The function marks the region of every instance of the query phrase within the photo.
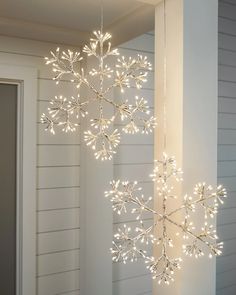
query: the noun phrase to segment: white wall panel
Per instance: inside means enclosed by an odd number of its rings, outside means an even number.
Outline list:
[[[57,85],[56,83],[52,83],[52,80],[50,79],[42,79],[44,78],[40,79],[40,80],[38,97],[40,101],[48,101],[52,99],[54,99],[55,96],[58,96],[63,95],[63,96],[68,98],[72,96],[77,97],[78,93],[78,89],[75,87],[73,87],[73,83],[72,83],[69,81],[62,81]]]
[[[45,188],[70,187],[73,187],[78,185],[79,179],[79,167],[39,167],[38,170],[38,189]]]
[[[218,144],[221,145],[236,145],[236,130],[224,129],[218,128]]]
[[[135,278],[127,278],[123,280],[113,282],[113,294],[111,295],[140,295],[145,294],[150,292],[152,287],[152,279],[150,275],[149,273],[148,275],[133,277]]]
[[[43,145],[41,144],[48,145],[53,144],[64,145],[68,144],[71,145],[80,144],[80,140],[79,131],[70,133],[61,132],[59,128],[58,131],[55,135],[54,135],[49,132],[50,131],[45,132],[45,126],[41,125],[43,124],[38,123],[38,144]]]
[[[152,53],[154,53],[154,36],[147,34],[143,34],[145,35],[140,36],[120,45],[121,48],[132,49],[136,51],[137,53],[145,55],[145,53],[146,51]]]
[[[79,250],[73,250],[69,251],[56,253],[52,253],[38,256],[37,265],[37,275],[40,276],[44,276],[52,274],[65,272],[77,269],[79,269]]]
[[[128,277],[142,276],[148,274],[148,271],[144,262],[143,259],[138,259],[138,261],[136,262],[128,262],[125,264],[124,264],[121,262],[117,262],[113,263],[113,282],[117,281],[118,280],[125,279]]]
[[[152,172],[154,156],[153,145],[153,134],[145,135],[141,134],[129,135],[122,132],[121,144],[118,148],[117,153],[114,158],[114,178],[117,179],[133,181],[138,180],[139,186],[143,188],[141,192],[145,197],[153,196],[153,189],[154,185],[149,176]],[[138,262],[124,264],[120,263],[113,263],[113,295],[138,295],[151,294],[152,286],[151,276],[146,269],[143,259],[138,259]],[[147,57],[154,67],[154,36],[149,34],[145,34],[121,45],[120,51],[122,55],[135,57],[138,53]],[[129,99],[130,103],[134,103],[135,96],[143,97],[147,100],[152,113],[154,104],[154,73],[153,71],[148,74],[148,82],[143,85],[143,89],[138,91],[134,88],[126,89],[124,97]],[[139,223],[136,219],[135,214],[131,214],[130,211],[125,214],[120,215],[114,214],[113,217],[114,227],[113,225],[114,232],[125,223],[134,230]],[[153,216],[149,213],[144,213],[143,217],[146,226],[153,224]],[[122,131],[122,126],[125,122],[117,121],[114,126]],[[121,101],[120,91],[115,90],[115,97],[116,101]],[[149,253],[153,252],[150,245],[148,248]]]
[[[66,134],[59,132],[54,136],[48,132],[44,132],[44,126],[37,123],[38,131],[37,143],[38,153],[37,170],[38,174],[37,205],[38,231],[37,235],[38,275],[43,277],[38,277],[38,295],[54,295],[58,293],[64,294],[78,295],[78,271],[67,272],[67,270],[79,269],[79,189],[80,183],[79,178],[80,160],[79,156],[80,148],[80,141],[79,132],[71,134]],[[40,121],[40,115],[47,110],[47,101],[57,95],[62,94],[67,97],[74,96],[77,94],[73,86],[68,77],[57,86],[52,80],[53,74],[50,66],[45,66],[44,56],[49,56],[51,50],[55,50],[58,44],[47,43],[10,37],[0,36],[0,62],[3,63],[33,67],[38,69],[38,115],[35,119],[35,123]],[[52,273],[60,272],[65,272],[56,275]],[[62,49],[66,46],[60,46]]]
[[[75,188],[64,188],[46,189],[38,190],[37,197],[37,207],[39,211],[46,210],[50,210],[68,208],[79,207],[79,187]]]
[[[62,294],[68,292],[66,291],[71,291],[78,290],[79,288],[79,279],[78,281],[79,275],[79,270],[74,270],[76,271],[70,271],[57,274],[54,274],[49,276],[39,277],[38,280],[38,295],[43,295]]]
[[[220,209],[217,220],[219,238],[224,241],[223,255],[217,259],[216,268],[217,275],[216,280],[216,295],[232,295],[236,294],[236,285],[235,281],[236,271],[236,195],[236,136],[236,2],[233,0],[219,1],[219,78],[218,131],[218,183],[222,183],[228,191],[228,199]]]
[[[219,97],[218,108],[219,112],[232,113],[236,114],[235,112],[236,110],[236,99],[231,98]],[[235,78],[236,76],[236,71],[235,73]]]
[[[124,145],[122,146],[120,145],[117,150],[117,155],[115,155],[114,159],[114,163],[117,164],[129,164],[140,163],[138,164],[152,163],[153,161],[153,145],[132,145],[134,146],[128,145]],[[145,138],[144,141],[145,143]],[[134,152],[135,149],[135,154]]]
[[[79,208],[74,208],[70,209],[60,209],[48,211],[42,211],[38,212],[38,231],[39,233],[46,232],[58,231],[70,229],[79,228]]]
[[[43,233],[38,234],[38,246],[37,251],[38,255],[41,255],[53,252],[57,252],[70,250],[79,248],[79,229],[71,229],[73,230],[68,230],[59,232]]]
[[[231,254],[233,255],[224,255],[218,258],[217,263],[217,273],[221,273],[226,271],[230,269],[234,269],[236,264],[236,254]]]
[[[45,145],[41,146],[38,146],[38,165],[39,167],[44,166],[79,166],[80,162],[80,149],[79,145],[50,145]]]

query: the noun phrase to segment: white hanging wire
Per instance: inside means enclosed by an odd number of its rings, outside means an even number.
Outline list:
[[[101,13],[100,20],[101,29],[101,33],[103,33],[104,21],[104,9],[103,0],[101,0],[100,3],[100,9]]]
[[[166,152],[167,142],[167,35],[166,37],[167,33],[166,27],[167,29],[166,14],[166,0],[164,0],[163,19],[163,24],[164,42],[164,63],[163,68],[164,74],[163,72],[164,77],[163,92],[163,131],[164,141],[163,146],[164,152]]]

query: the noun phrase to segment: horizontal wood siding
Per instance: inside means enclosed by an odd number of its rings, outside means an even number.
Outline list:
[[[55,82],[51,80],[52,74],[50,67],[45,66],[43,57],[49,55],[50,50],[56,49],[58,45],[47,43],[0,36],[0,63],[4,63],[38,68],[38,117],[34,119],[38,129],[37,145],[37,206],[37,247],[37,295],[54,295],[56,294],[79,295],[79,234],[80,230],[79,217],[79,199],[80,183],[79,179],[80,161],[80,140],[79,133],[67,134],[60,132],[53,136],[44,131],[44,127],[39,123],[41,113],[46,111],[48,101],[56,95],[62,94],[69,97],[76,94],[76,90],[69,81],[64,80],[57,87]]]
[[[141,134],[133,135],[127,135],[122,133],[121,143],[118,148],[117,153],[114,159],[114,175],[115,179],[134,181],[137,180],[143,189],[143,193],[148,197],[153,195],[153,184],[149,176],[152,171],[153,167],[154,154],[153,149],[153,135],[145,135]],[[146,268],[143,260],[138,258],[138,262],[124,264],[122,263],[113,263],[113,295],[152,295],[152,279]],[[141,36],[121,45],[119,48],[121,55],[134,57],[140,54],[148,57],[149,60],[154,67],[154,36],[152,32]],[[153,113],[154,99],[154,72],[150,72],[148,76],[148,82],[144,84],[143,90],[138,91],[134,88],[127,89],[126,93],[127,97],[131,102],[134,101],[135,95],[146,98]],[[127,213],[128,214],[120,215],[114,214],[114,225],[113,223],[114,232],[124,223],[133,228],[138,224],[133,214]],[[144,219],[147,226],[153,222],[152,216],[149,214],[145,214]],[[117,121],[115,127],[122,131],[123,124],[125,123]],[[115,95],[115,100],[120,101],[120,94],[118,91]],[[147,250],[152,251],[151,247]]]
[[[224,184],[228,191],[228,199],[219,211],[217,220],[218,234],[220,239],[224,241],[224,248],[223,255],[217,258],[216,279],[216,295],[232,295],[236,294],[236,284],[235,280],[236,274],[236,0],[223,0],[219,2],[219,92],[218,115],[218,183]]]

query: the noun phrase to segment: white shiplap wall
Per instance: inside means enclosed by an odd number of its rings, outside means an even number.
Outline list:
[[[143,191],[146,196],[153,195],[153,184],[150,180],[149,176],[153,168],[153,135],[126,135],[122,134],[122,139],[116,155],[114,159],[114,179],[128,180],[132,181],[137,180],[143,188]],[[149,295],[152,291],[152,282],[151,277],[146,269],[143,261],[140,259],[135,263],[128,263],[124,265],[121,263],[113,263],[113,295]],[[154,67],[154,33],[149,33],[141,36],[121,45],[119,48],[120,54],[126,56],[136,56],[137,54],[146,55]],[[151,72],[148,77],[148,82],[144,84],[143,89],[137,93],[137,89],[131,88],[126,91],[127,97],[130,99],[136,95],[142,96],[147,99],[153,112],[154,98],[154,72]],[[114,230],[124,222],[132,228],[136,223],[135,216],[128,214],[121,216],[114,215]],[[152,221],[152,217],[148,214],[145,218],[145,222],[149,225]],[[119,121],[115,127],[121,129],[123,125]],[[118,100],[119,94],[118,92],[114,94]]]
[[[48,100],[58,94],[63,94],[69,96],[74,95],[75,93],[70,82],[64,81],[58,86],[51,80],[52,74],[50,67],[45,67],[43,57],[48,54],[50,50],[55,49],[57,45],[53,44],[0,36],[0,63],[3,63],[33,67],[38,69],[38,117],[34,119],[38,129],[37,143],[37,213],[37,232],[35,233],[37,236],[37,295],[54,295],[56,294],[79,295],[79,191],[80,139],[78,133],[70,134],[59,133],[53,136],[45,132],[43,126],[39,124],[40,114],[46,111]]]
[[[217,259],[216,295],[232,295],[236,294],[236,284],[235,280],[236,274],[236,0],[223,0],[219,2],[219,94],[218,117],[218,182],[224,184],[228,191],[229,198],[219,212],[217,223],[219,236],[224,242],[224,248],[223,255]]]

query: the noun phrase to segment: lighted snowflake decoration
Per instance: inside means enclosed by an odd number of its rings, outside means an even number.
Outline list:
[[[84,46],[83,51],[89,57],[94,57],[97,61],[97,68],[91,69],[87,75],[81,65],[83,58],[80,52],[65,51],[61,52],[59,48],[55,52],[51,52],[51,57],[46,59],[46,64],[51,64],[55,73],[54,81],[55,79],[57,84],[65,76],[70,77],[72,83],[78,88],[78,93],[81,86],[85,86],[90,92],[89,99],[85,100],[79,96],[68,98],[61,96],[52,100],[48,109],[48,116],[44,112],[41,117],[41,122],[46,124],[46,129],[55,134],[55,127],[60,127],[62,131],[69,132],[76,131],[79,125],[80,116],[84,117],[88,114],[87,109],[87,104],[91,101],[96,101],[98,104],[98,113],[96,118],[90,120],[90,130],[85,131],[84,138],[88,146],[91,146],[95,153],[95,157],[103,160],[112,159],[115,149],[119,143],[121,135],[117,129],[113,130],[112,124],[116,118],[120,118],[120,120],[125,122],[124,126],[122,130],[126,133],[134,134],[140,131],[146,134],[152,131],[156,125],[156,121],[154,117],[149,115],[150,111],[146,100],[142,97],[135,96],[135,103],[130,104],[128,99],[125,95],[125,89],[129,87],[135,87],[140,90],[143,84],[147,81],[148,72],[153,69],[145,56],[139,55],[134,59],[122,57],[118,58],[114,71],[107,62],[109,57],[119,55],[118,49],[111,49],[110,33],[94,32],[94,38],[90,38],[90,44]],[[112,92],[115,88],[119,88],[122,94],[122,100],[119,104],[114,101]],[[111,117],[105,116],[105,104],[111,105],[114,109],[114,115]]]
[[[183,246],[183,250],[184,254],[198,258],[208,252],[209,258],[222,254],[223,242],[217,242],[216,228],[211,224],[210,220],[217,214],[218,206],[223,203],[223,199],[227,196],[226,190],[220,185],[213,192],[213,188],[205,183],[199,183],[194,187],[193,196],[184,196],[182,205],[173,210],[168,209],[168,200],[177,198],[172,192],[174,182],[182,181],[182,171],[176,167],[176,162],[174,158],[163,154],[163,159],[156,162],[154,171],[151,177],[157,185],[158,195],[162,203],[162,211],[158,212],[153,209],[151,196],[147,200],[141,193],[141,188],[137,187],[137,182],[121,182],[120,180],[111,182],[111,191],[105,192],[105,196],[110,198],[113,205],[113,210],[118,214],[124,214],[128,211],[136,215],[136,219],[140,221],[140,225],[136,227],[134,232],[125,224],[117,230],[119,231],[114,235],[113,247],[111,250],[113,261],[118,262],[136,261],[138,257],[143,258],[154,279],[158,279],[159,284],[164,283],[169,284],[173,279],[174,272],[180,268],[181,258],[172,257],[170,253],[170,248],[174,246],[173,239],[168,233],[167,224],[174,226],[182,234],[183,238],[186,242]],[[203,210],[204,215],[202,227],[196,229],[191,219],[193,212],[201,213],[199,211]],[[159,248],[160,256],[154,257],[148,254],[147,247],[148,244],[152,244]],[[154,222],[151,226],[145,226],[142,215],[147,212],[152,213]],[[177,222],[176,213],[184,212],[182,222]]]

